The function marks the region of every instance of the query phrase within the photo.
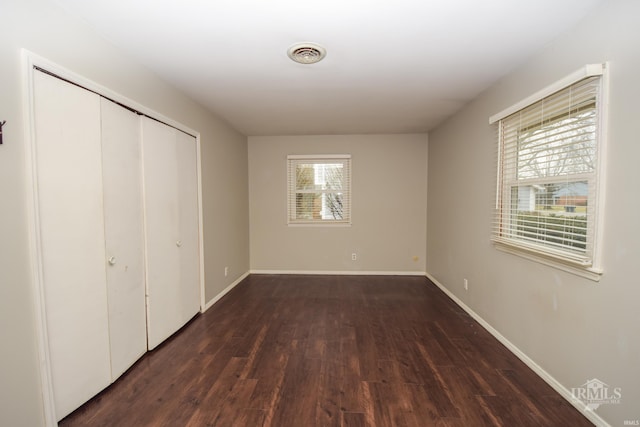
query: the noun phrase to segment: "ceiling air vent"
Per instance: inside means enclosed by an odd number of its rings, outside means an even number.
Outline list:
[[[326,50],[321,46],[314,43],[299,43],[292,46],[288,49],[288,56],[294,61],[303,64],[313,64],[318,62],[322,60],[326,55]]]

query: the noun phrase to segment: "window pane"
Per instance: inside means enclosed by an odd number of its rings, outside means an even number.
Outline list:
[[[344,211],[343,208],[343,193],[325,193],[323,199],[323,203],[322,218],[325,219],[338,220],[342,220]]]
[[[296,193],[296,220],[343,220],[343,193]]]
[[[296,193],[296,219],[301,220],[306,220],[321,219],[320,212],[322,208],[322,203],[321,199],[322,193]]]
[[[312,190],[317,189],[315,179],[315,173],[313,164],[298,164],[296,167],[296,190]]]
[[[595,168],[596,143],[595,138],[596,123],[595,104],[592,107],[573,116],[564,116],[521,131],[518,137],[517,179],[527,179],[587,173],[593,172]]]
[[[341,190],[343,186],[343,163],[336,164],[330,163],[312,163],[308,164],[296,164],[296,190]]]
[[[341,190],[343,187],[343,164],[325,164],[320,166],[324,167],[323,168],[323,174],[325,189],[330,190]]]
[[[549,246],[582,252],[586,252],[587,216],[587,207],[589,190],[587,181],[577,181],[573,182],[551,183],[540,185],[516,186],[512,187],[512,220],[513,234],[524,240],[541,243]]]

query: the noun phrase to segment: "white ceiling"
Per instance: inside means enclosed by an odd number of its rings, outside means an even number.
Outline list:
[[[108,40],[247,135],[387,133],[418,133],[430,130],[550,41],[572,26],[602,0],[216,0],[53,0],[71,13],[80,16]],[[327,58],[315,65],[296,64],[287,57],[287,47],[304,40],[319,43],[327,49]]]

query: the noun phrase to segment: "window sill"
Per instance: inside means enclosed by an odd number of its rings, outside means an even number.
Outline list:
[[[568,261],[564,261],[558,258],[551,256],[546,256],[540,253],[529,251],[521,247],[507,244],[508,243],[494,241],[494,246],[499,250],[511,254],[567,272],[599,283],[603,270],[592,267],[585,267],[574,264]]]

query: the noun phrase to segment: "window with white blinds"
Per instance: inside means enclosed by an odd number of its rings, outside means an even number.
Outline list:
[[[351,155],[289,155],[287,159],[288,167],[288,224],[351,224]]]
[[[500,245],[508,246],[510,251],[521,251],[531,256],[598,273],[600,268],[596,254],[598,216],[601,209],[598,204],[600,172],[602,109],[602,72],[583,76],[576,81],[498,120],[498,174],[496,206],[492,237],[493,241]]]

